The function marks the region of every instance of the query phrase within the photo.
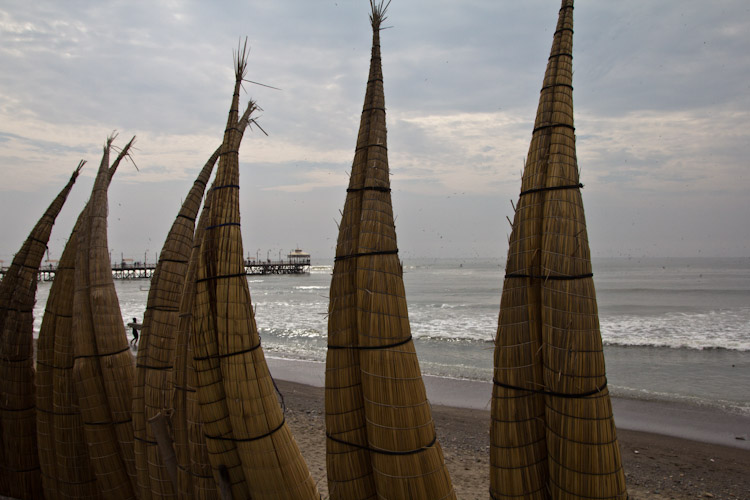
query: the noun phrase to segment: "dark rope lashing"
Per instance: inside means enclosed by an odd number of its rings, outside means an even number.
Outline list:
[[[212,191],[229,188],[235,188],[239,189],[240,187],[239,185],[235,184],[225,184],[227,185],[213,186],[211,189]]]
[[[284,397],[280,390],[279,389],[275,380],[271,375],[271,380],[273,384],[275,390],[279,398],[281,403],[282,411],[285,415],[286,409]]]
[[[112,352],[111,353],[97,354],[82,355],[74,356],[74,360],[78,359],[87,358],[97,358],[111,356],[119,354],[130,350],[130,346],[128,346],[118,351]]]
[[[242,350],[229,353],[195,357],[192,359],[195,361],[203,361],[211,359],[221,359],[235,356],[249,353],[256,350],[261,347],[260,340],[257,344],[247,349]]]
[[[170,312],[179,312],[179,308],[178,307],[166,306],[150,306],[152,307],[147,307],[147,311],[151,311]]]
[[[182,264],[187,264],[189,260],[181,259],[180,259],[160,258],[158,263],[164,262],[168,262]]]
[[[231,226],[240,226],[240,223],[236,222],[226,222],[228,223],[224,223],[210,226],[203,228],[206,230],[210,230],[215,229],[220,227]]]
[[[556,397],[572,399],[580,399],[596,395],[600,393],[607,388],[607,380],[605,376],[604,384],[589,391],[581,393],[563,393],[542,389],[534,389],[521,387],[503,383],[493,378],[493,384],[500,387],[513,390],[522,391],[539,394]]]
[[[59,412],[51,410],[48,410],[40,407],[36,407],[37,411],[39,411],[48,414],[62,416],[76,416],[81,414],[78,412]]]
[[[381,251],[365,252],[335,257],[334,261],[346,260],[347,259],[362,257],[368,256],[387,255],[398,254],[398,249],[393,250],[387,250]]]
[[[32,410],[36,408],[35,404],[34,406],[32,406],[21,408],[8,408],[0,407],[0,411],[11,412],[21,412],[28,411]]]
[[[229,150],[221,152],[220,155],[221,156],[228,154],[237,153],[238,155],[239,151],[238,149],[236,150]]]
[[[46,248],[48,248],[48,242],[34,237],[33,236],[30,236],[27,238],[31,241],[33,241],[38,243],[42,245]]]
[[[159,444],[155,441],[150,440],[142,438],[141,438],[138,436],[133,436],[134,438],[134,440],[145,443],[149,445],[156,445]]]
[[[213,436],[204,433],[204,437],[208,439],[223,441],[238,442],[250,442],[259,440],[270,436],[281,429],[285,423],[285,419],[283,416],[279,425],[265,433],[260,435],[246,438],[239,438],[220,436]]]
[[[118,421],[111,421],[89,422],[82,422],[83,425],[101,426],[108,425],[119,425],[128,423],[132,422],[132,418],[129,418],[124,420]]]
[[[326,437],[331,440],[337,443],[375,453],[393,456],[399,456],[410,455],[423,452],[433,447],[437,441],[437,435],[435,434],[431,442],[424,446],[413,450],[397,451],[375,448],[365,445],[361,445],[345,441],[337,438],[326,432]]]
[[[574,90],[573,86],[571,84],[563,83],[556,83],[554,84],[546,85],[541,88],[541,91],[548,90],[546,89],[561,87],[568,88],[572,91]]]
[[[143,369],[160,371],[163,370],[169,370],[173,368],[174,367],[170,365],[166,366],[156,366],[144,364],[137,363],[135,368],[143,368]]]
[[[581,189],[585,186],[581,183],[576,184],[556,186],[541,187],[539,188],[534,188],[523,191],[519,194],[519,197],[522,196],[534,193],[549,191],[565,190],[570,189]]]
[[[565,123],[554,123],[550,124],[547,124],[538,126],[533,129],[532,133],[535,133],[542,130],[559,127],[567,128],[573,131],[575,131],[575,127],[572,125]]]
[[[366,186],[368,187],[354,188],[349,188],[348,187],[347,192],[372,191],[382,192],[387,193],[391,192],[391,189],[389,187],[377,186]]]
[[[558,57],[565,56],[572,58],[573,58],[573,54],[568,52],[560,52],[562,53],[552,54],[549,56],[549,60],[550,59]]]
[[[372,350],[387,349],[397,347],[406,344],[412,340],[412,336],[410,335],[405,339],[395,343],[385,345],[371,346],[345,346],[329,345],[327,349],[344,349],[367,350]]]
[[[372,147],[379,147],[383,149],[388,150],[387,145],[383,144],[379,144],[375,143],[376,144],[369,144],[357,147],[354,152],[366,149]]]

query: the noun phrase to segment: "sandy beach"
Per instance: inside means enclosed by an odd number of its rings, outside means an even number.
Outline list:
[[[713,409],[692,408],[660,402],[613,399],[620,445],[631,499],[750,499],[750,419],[723,413]],[[438,434],[458,497],[462,499],[487,499],[489,486],[489,410],[483,407],[489,397],[486,392],[489,384],[431,377],[425,377]],[[322,382],[322,364],[268,358],[284,400],[287,419],[324,498],[328,495],[327,489],[325,455],[324,404]]]
[[[750,451],[741,448],[701,442],[659,434],[623,429],[618,429],[618,435],[631,499],[685,499],[706,498],[747,500],[750,496]],[[462,499],[488,499],[489,479],[489,411],[484,410],[433,405],[433,414],[438,434],[458,497]],[[287,419],[303,454],[324,498],[328,495],[326,479],[323,388],[280,380],[277,383],[284,397]]]

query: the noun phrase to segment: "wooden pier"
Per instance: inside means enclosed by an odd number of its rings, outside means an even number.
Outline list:
[[[247,259],[244,263],[246,275],[281,275],[304,274],[309,273],[310,263],[310,258],[309,254],[296,255],[293,253],[288,256],[287,260],[272,261],[272,260],[261,261],[254,259]],[[114,279],[128,280],[135,279],[150,279],[154,273],[157,264],[151,264],[122,262],[112,265],[112,274]],[[46,282],[53,281],[57,270],[56,265],[48,264],[40,267],[37,276],[37,280]],[[9,268],[3,266],[0,270],[0,280],[4,277]]]

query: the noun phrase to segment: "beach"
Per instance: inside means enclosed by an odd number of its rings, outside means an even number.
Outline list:
[[[747,500],[750,496],[750,447],[747,441],[735,440],[742,448],[628,429],[618,426],[618,434],[630,499],[685,499],[706,498]],[[489,481],[489,411],[475,408],[463,408],[433,404],[433,414],[439,439],[458,498],[465,499],[488,499]],[[328,495],[325,458],[324,388],[276,379],[286,407],[286,418],[324,498]]]
[[[595,277],[608,380],[630,498],[705,498],[750,499],[750,283],[750,259],[628,259],[595,260]],[[418,259],[405,263],[404,274],[412,333],[440,441],[459,499],[489,498],[489,424],[493,347],[503,275],[501,260]],[[323,395],[331,264],[320,261],[304,276],[248,276],[257,323],[266,359],[284,397],[288,421],[322,493],[327,491]],[[146,280],[115,280],[124,323],[143,317],[149,286]],[[50,283],[40,283],[34,319],[38,333]]]

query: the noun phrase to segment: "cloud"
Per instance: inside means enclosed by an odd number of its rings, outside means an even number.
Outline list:
[[[347,179],[343,174],[344,170],[338,172],[328,169],[326,170],[316,169],[306,171],[299,175],[298,182],[294,183],[263,188],[266,191],[277,191],[283,193],[306,193],[316,189],[337,187],[345,190],[347,183]]]
[[[691,110],[670,112],[635,111],[619,117],[580,115],[577,121],[578,147],[579,164],[583,169],[583,175],[587,182],[597,184],[601,189],[658,192],[665,196],[672,193],[707,192],[740,195],[745,189],[741,180],[747,178],[748,162],[740,160],[741,152],[750,141],[750,134],[743,125],[750,119],[750,112],[743,110],[729,110],[719,111]]]
[[[241,151],[243,181],[263,204],[251,210],[280,217],[255,234],[273,233],[273,244],[283,245],[278,228],[294,227],[304,204],[306,235],[329,234],[330,222],[344,198],[367,78],[371,42],[367,2],[313,2],[298,0],[231,2],[57,2],[42,0],[29,3],[5,2],[0,8],[0,187],[7,212],[11,202],[30,200],[42,207],[82,157],[90,162],[82,176],[92,178],[106,136],[116,129],[124,140],[136,134],[138,171],[128,165],[118,175],[112,194],[128,200],[111,229],[142,213],[169,213],[222,137],[233,84],[232,49],[248,34],[251,47],[248,78],[284,89],[280,91],[245,83],[243,100],[253,97],[263,109],[258,119],[270,137],[248,130]],[[750,104],[750,58],[746,58],[750,5],[740,0],[725,0],[707,9],[704,1],[588,2],[576,7],[574,78],[578,152],[587,202],[593,202],[591,233],[619,237],[600,228],[608,224],[631,228],[631,221],[680,215],[684,204],[696,198],[726,219],[727,226],[740,227],[746,206],[748,123]],[[467,228],[448,228],[444,221],[460,224],[461,213],[488,228],[517,194],[558,9],[545,0],[518,2],[416,0],[391,4],[388,26],[381,34],[392,179],[395,203],[404,208],[400,224],[417,234],[401,237],[418,247],[447,253],[467,250],[466,241],[486,255],[496,255],[502,242],[474,237]],[[717,229],[712,239],[733,243],[720,252],[742,253],[749,243],[735,232]],[[137,230],[156,241],[166,222],[142,221]],[[21,220],[0,222],[3,235],[22,237]],[[142,252],[142,244],[129,234],[116,244]],[[422,229],[440,227],[442,238],[420,240]],[[125,213],[137,199],[141,212]],[[678,250],[699,247],[697,241]]]
[[[399,138],[390,142],[391,168],[400,181],[406,181],[410,190],[440,194],[457,191],[486,194],[496,191],[499,184],[518,178],[530,137],[531,123],[519,116],[506,112],[488,113],[460,113],[440,115],[424,115],[391,113],[393,136]]]

